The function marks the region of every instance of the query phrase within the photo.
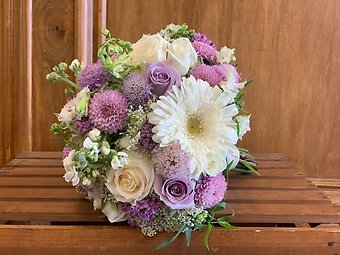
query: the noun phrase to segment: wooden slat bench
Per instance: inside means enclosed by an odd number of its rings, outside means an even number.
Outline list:
[[[192,238],[192,244],[190,249],[185,248],[185,238],[181,237],[168,247],[158,252],[152,251],[158,244],[173,234],[162,233],[153,238],[144,237],[139,230],[123,224],[109,224],[104,216],[98,211],[94,211],[91,203],[83,198],[82,194],[76,192],[62,177],[64,172],[59,152],[24,152],[0,170],[0,232],[0,254],[140,254],[216,254],[340,254],[340,207],[332,204],[325,194],[321,193],[313,183],[295,170],[282,154],[274,153],[255,154],[261,176],[230,174],[227,197],[228,207],[223,213],[235,212],[232,223],[239,227],[235,230],[226,230],[216,227],[210,238],[211,252],[206,251],[203,244],[203,231],[195,232]]]

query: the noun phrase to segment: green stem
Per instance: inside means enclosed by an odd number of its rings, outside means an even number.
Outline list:
[[[60,78],[63,79],[61,80],[65,82],[76,89],[80,90],[81,89],[79,85],[73,82],[67,78],[65,77]]]

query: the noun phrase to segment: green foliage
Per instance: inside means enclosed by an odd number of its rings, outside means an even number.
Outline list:
[[[261,176],[259,172],[258,174],[258,171],[255,169],[254,168],[251,164],[253,163],[249,162],[245,161],[247,160],[240,160],[240,162],[256,175],[259,176]]]
[[[166,29],[168,33],[170,38],[173,39],[184,38],[182,37],[187,38],[190,40],[192,40],[192,38],[195,32],[195,30],[189,29],[187,25],[187,24],[183,23],[185,24],[180,25],[179,24],[175,30],[171,29],[171,27],[167,27]]]
[[[69,79],[69,75],[66,72],[67,68],[67,64],[63,62],[60,62],[56,67],[55,65],[52,69],[52,72],[46,75],[46,79],[49,81],[54,83],[55,82],[59,81],[67,83],[67,84],[76,89],[80,89],[80,86]]]
[[[114,79],[109,85],[109,87],[115,89],[120,88],[123,80],[125,76],[126,76],[131,72],[138,69],[138,67],[129,64],[130,60],[128,55],[132,50],[132,46],[130,42],[115,38],[112,37],[110,32],[106,29],[103,30],[103,35],[106,36],[106,41],[100,45],[98,52],[98,57],[101,61],[106,71],[112,75]]]
[[[53,123],[50,128],[50,130],[53,134],[57,136],[66,135],[70,133],[70,132],[67,127],[67,126],[62,123]]]

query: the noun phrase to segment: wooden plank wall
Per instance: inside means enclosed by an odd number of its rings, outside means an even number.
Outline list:
[[[252,132],[247,135],[241,144],[257,152],[284,152],[296,166],[311,176],[338,177],[340,162],[340,74],[339,70],[340,60],[340,1],[332,0],[214,0],[207,1],[187,0],[174,0],[170,1],[148,0],[144,1],[132,0],[121,1],[108,0],[107,26],[115,36],[135,41],[144,33],[154,33],[170,22],[187,24],[206,34],[220,46],[226,45],[236,48],[237,62],[243,78],[255,80],[247,90],[246,105],[252,115]]]
[[[52,113],[58,111],[65,101],[62,86],[55,86],[48,84],[44,77],[53,65],[62,60],[69,61],[76,56],[83,56],[91,51],[91,45],[98,45],[101,39],[99,32],[106,24],[114,36],[133,41],[137,40],[143,33],[154,33],[170,22],[187,24],[206,34],[220,46],[226,44],[235,48],[242,77],[256,80],[247,90],[247,107],[252,114],[252,132],[240,143],[257,152],[283,152],[300,169],[310,176],[321,177],[338,177],[338,168],[340,160],[340,147],[337,143],[340,139],[340,116],[340,98],[339,93],[340,74],[337,70],[340,63],[340,2],[335,0],[212,0],[208,1],[190,0],[76,0],[72,1],[32,0],[5,0],[0,3],[4,21],[0,31],[1,37],[0,48],[2,59],[0,63],[1,73],[0,104],[1,109],[0,128],[0,148],[1,152],[0,165],[24,149],[33,150],[56,150],[60,148],[49,132],[49,126],[54,120]],[[81,38],[85,33],[93,35],[91,41]],[[85,27],[84,20],[90,23]],[[30,37],[29,28],[33,31]],[[92,55],[95,59],[95,48]]]

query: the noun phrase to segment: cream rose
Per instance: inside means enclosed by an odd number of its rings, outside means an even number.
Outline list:
[[[134,204],[148,195],[153,184],[154,178],[154,172],[151,160],[147,156],[143,155],[128,155],[128,164],[117,170],[112,169],[109,173],[107,180],[106,185],[109,190],[118,201],[124,202],[128,202]]]
[[[132,45],[133,50],[130,55],[132,64],[137,65],[154,62],[157,61],[162,61],[166,60],[166,58],[167,48],[169,43],[158,33],[157,34],[151,35],[143,35],[142,38]]]
[[[188,71],[197,61],[197,54],[190,41],[188,38],[180,38],[175,40],[174,40],[168,48],[168,59],[172,61],[172,63],[175,67],[181,74],[181,75],[185,75]]]

